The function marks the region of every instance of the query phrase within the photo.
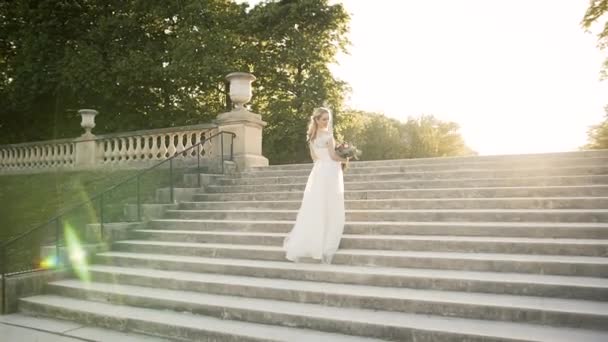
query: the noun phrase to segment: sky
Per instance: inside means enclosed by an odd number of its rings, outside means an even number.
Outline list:
[[[348,107],[383,113],[388,116],[403,120],[423,114],[431,114],[440,119],[459,123],[466,144],[482,155],[532,153],[576,150],[586,143],[587,128],[604,120],[604,106],[608,104],[608,81],[600,82],[600,67],[607,53],[598,50],[596,36],[583,30],[579,24],[590,1],[584,0],[333,0],[332,3],[342,3],[351,16],[349,53],[339,55],[337,64],[331,67],[334,76],[347,82],[352,89],[347,102]]]

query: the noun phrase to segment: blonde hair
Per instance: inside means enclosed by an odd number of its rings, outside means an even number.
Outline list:
[[[323,114],[327,114],[330,115],[330,110],[326,108],[322,107],[318,107],[320,108],[315,108],[312,115],[310,116],[310,120],[308,125],[307,134],[307,142],[311,142],[315,139],[317,135],[318,127],[317,121]]]

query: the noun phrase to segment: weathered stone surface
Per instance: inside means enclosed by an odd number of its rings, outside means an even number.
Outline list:
[[[8,276],[5,281],[6,289],[6,303],[2,303],[5,307],[7,313],[17,312],[18,307],[18,300],[21,298],[36,295],[43,293],[47,283],[70,277],[70,272],[67,270],[48,270],[50,271],[45,271]],[[0,291],[2,290],[0,280]]]
[[[294,221],[311,164],[249,168],[244,172],[220,176],[194,174],[186,176],[185,184],[194,188],[176,190],[176,204],[144,206],[144,223],[118,224],[112,228],[111,250],[99,252],[89,270],[94,282],[86,283],[73,279],[51,280],[44,295],[20,299],[19,309],[26,314],[54,317],[96,326],[184,340],[276,340],[289,341],[300,340],[499,341],[608,341],[608,150],[537,155],[448,158],[362,162],[353,163],[345,177],[347,220],[341,246],[330,266],[312,260],[296,264],[286,261],[281,246]],[[167,203],[167,189],[158,190],[158,203]],[[98,226],[90,226],[93,236]]]

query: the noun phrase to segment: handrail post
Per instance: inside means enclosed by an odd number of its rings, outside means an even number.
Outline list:
[[[170,166],[169,167],[170,186],[170,203],[172,204],[174,201],[174,194],[173,175],[173,160],[172,157],[169,161]]]
[[[199,189],[201,186],[201,180],[200,161],[201,145],[203,141],[202,141],[198,143],[197,152],[197,182]]]
[[[221,152],[221,173],[224,174],[224,141],[223,137],[224,135],[223,133],[225,132],[220,132],[220,136],[221,146],[220,148]]]
[[[55,248],[55,252],[56,266],[59,266],[61,258],[60,253],[60,249],[59,242],[60,238],[61,222],[61,216],[60,216],[56,218],[55,223],[55,231],[56,239]]]
[[[140,178],[139,174],[136,178],[136,182],[137,202],[137,220],[138,222],[141,221],[141,207],[140,188]]]
[[[99,198],[100,214],[99,212],[100,228],[100,234],[103,241],[104,239],[104,207],[103,198],[104,194],[102,193]]]
[[[219,132],[207,136],[198,143],[170,156],[166,159],[157,163],[153,166],[116,184],[81,203],[66,210],[42,224],[35,227],[27,231],[9,239],[0,245],[0,270],[2,289],[0,293],[3,302],[0,308],[0,313],[8,311],[8,306],[6,303],[6,277],[21,271],[18,266],[9,268],[9,247],[19,240],[30,235],[35,232],[43,229],[47,232],[51,233],[55,229],[55,257],[57,261],[57,266],[63,265],[67,255],[66,251],[61,249],[66,245],[66,236],[64,230],[64,222],[63,217],[71,213],[85,205],[98,205],[99,227],[99,235],[102,241],[105,241],[107,233],[105,230],[105,195],[110,196],[109,200],[112,200],[112,193],[117,187],[122,186],[135,179],[137,191],[136,195],[137,199],[137,216],[140,221],[144,215],[142,207],[141,180],[143,174],[158,168],[164,168],[165,163],[169,162],[170,190],[170,199],[172,203],[175,201],[175,193],[174,168],[173,161],[178,155],[196,149],[197,153],[197,162],[198,180],[199,188],[203,182],[200,177],[201,167],[201,153],[204,147],[204,143],[210,141],[220,135],[222,171],[223,174],[226,170],[224,164],[225,156],[223,135],[227,134],[231,134],[230,158],[233,158],[234,140],[236,136],[233,132]],[[217,147],[213,147],[213,156]],[[51,252],[53,247],[51,244]],[[62,254],[66,254],[63,258]]]
[[[7,258],[8,253],[6,252],[8,248],[6,245],[0,245],[0,274],[2,278],[1,280],[2,294],[1,292],[2,306],[0,309],[0,314],[6,314],[6,305],[7,307],[6,300],[7,300],[6,295],[6,278],[8,263],[8,256]]]
[[[230,161],[233,161],[233,157],[234,143],[235,134],[233,134],[235,133],[231,134],[231,139],[230,156]]]

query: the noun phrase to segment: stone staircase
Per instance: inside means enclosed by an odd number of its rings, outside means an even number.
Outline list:
[[[182,202],[161,219],[153,219],[142,229],[133,230],[129,239],[115,242],[111,251],[100,253],[91,267],[92,283],[71,279],[49,283],[45,295],[20,299],[19,308],[23,314],[65,319],[102,327],[159,336],[168,340],[285,341],[582,341],[608,341],[608,150],[548,154],[355,162],[345,176],[347,222],[341,248],[331,265],[286,262],[281,244],[294,221],[311,164],[262,167],[224,178],[198,192],[191,201]]]

